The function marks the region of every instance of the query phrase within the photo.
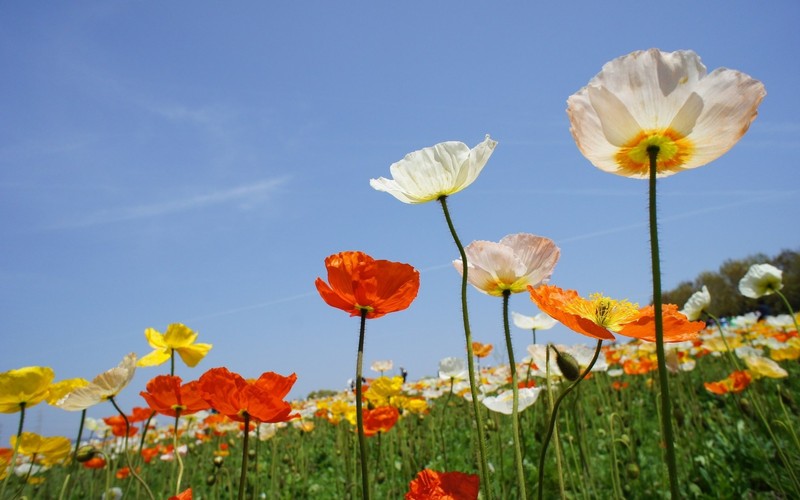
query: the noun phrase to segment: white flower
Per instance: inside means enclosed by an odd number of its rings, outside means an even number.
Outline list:
[[[757,114],[757,108],[766,93],[762,83],[738,71],[722,68],[708,74],[698,55],[691,51],[663,52],[657,49],[630,53],[605,64],[600,72],[583,88],[569,98],[567,111],[571,124],[571,131],[579,149],[590,162],[603,171],[634,178],[647,178],[649,174],[649,147],[658,147],[657,175],[661,177],[704,165],[716,159],[726,152],[742,137]]]
[[[550,329],[558,323],[555,319],[544,313],[539,313],[533,316],[527,316],[513,311],[511,313],[514,324],[521,329],[534,330],[546,330]]]
[[[410,153],[401,160],[389,166],[392,179],[380,178],[370,180],[370,185],[376,190],[386,192],[405,203],[414,204],[432,201],[459,192],[471,184],[477,177],[487,162],[497,143],[487,135],[485,140],[470,150],[466,144],[459,142],[445,142]]]
[[[739,281],[739,289],[741,294],[747,297],[755,299],[771,294],[779,290],[783,287],[782,280],[782,271],[774,266],[766,264],[755,264],[751,266],[743,278]]]
[[[767,324],[774,328],[779,329],[785,329],[794,327],[794,322],[792,316],[788,314],[782,314],[775,316],[768,316],[765,320]]]
[[[125,356],[119,365],[95,377],[89,385],[75,389],[55,404],[63,409],[71,411],[78,411],[83,410],[114,397],[131,382],[134,376],[137,362],[136,354],[132,353]]]
[[[708,307],[711,301],[711,296],[705,284],[700,291],[694,293],[687,301],[681,311],[687,317],[689,321],[695,321],[699,319],[701,315]]]
[[[439,364],[439,377],[444,380],[457,379],[455,380],[467,378],[467,372],[465,362],[462,358],[448,357],[441,360]]]
[[[482,403],[489,409],[493,411],[508,415],[512,415],[513,399],[513,390],[507,390],[495,396],[488,396],[482,399]],[[535,403],[542,388],[540,387],[524,388],[518,390],[518,411],[521,412],[530,406]]]
[[[504,292],[519,293],[527,290],[527,285],[536,286],[546,281],[551,275],[560,255],[560,251],[553,241],[548,238],[525,233],[507,235],[497,243],[486,241],[474,241],[464,249],[467,256],[469,282],[478,290],[491,296],[502,296]],[[456,270],[461,274],[463,270],[463,264],[460,258],[452,262]]]
[[[370,368],[374,371],[382,373],[391,370],[393,367],[393,360],[380,360],[372,363]]]

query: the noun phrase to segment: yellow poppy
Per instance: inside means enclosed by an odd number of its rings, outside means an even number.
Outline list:
[[[164,335],[152,328],[146,328],[145,333],[149,345],[155,350],[139,359],[138,366],[157,366],[169,360],[174,352],[178,353],[187,366],[194,367],[206,356],[212,345],[203,343],[195,343],[198,334],[185,325],[178,323],[169,324]]]
[[[37,366],[10,370],[0,374],[0,413],[15,413],[20,411],[24,408],[29,408],[45,400],[48,395],[48,389],[55,375],[51,368]]]

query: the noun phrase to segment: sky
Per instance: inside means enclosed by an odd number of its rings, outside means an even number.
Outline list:
[[[475,146],[489,133],[499,145],[473,185],[449,198],[449,207],[463,243],[525,232],[553,238],[562,253],[550,283],[586,294],[597,292],[647,305],[652,292],[647,217],[647,182],[603,173],[580,154],[569,132],[565,101],[612,59],[640,49],[695,50],[710,71],[720,66],[740,70],[765,83],[767,94],[748,133],[733,149],[712,164],[658,181],[658,195],[663,287],[669,289],[730,259],[800,247],[797,230],[800,131],[798,2],[676,2],[665,8],[638,2],[312,2],[69,2],[0,4],[0,275],[0,372],[27,366],[52,366],[57,378],[91,378],[117,365],[127,353],[150,353],[143,331],[183,322],[214,348],[195,369],[178,362],[175,373],[187,381],[218,365],[251,378],[268,371],[299,376],[289,398],[302,398],[315,389],[344,389],[355,373],[359,320],[322,302],[314,287],[328,255],[351,249],[415,266],[421,273],[420,293],[409,309],[367,322],[364,371],[374,360],[391,359],[414,379],[436,374],[440,358],[465,355],[460,308],[460,277],[450,262],[459,256],[438,204],[407,205],[370,187],[369,178],[389,177],[389,166],[413,151],[451,139]],[[473,338],[497,346],[484,365],[504,362],[501,300],[469,290]],[[51,435],[76,435],[80,416],[41,404],[26,411],[25,430]],[[169,364],[141,369],[117,400],[124,410],[145,405],[139,394],[152,377],[169,372]],[[559,326],[538,334],[538,341],[570,344],[592,342]],[[16,432],[19,414],[0,416],[0,447]],[[510,310],[532,315],[538,311],[525,293],[512,296]],[[531,333],[513,328],[515,355],[522,360]],[[106,402],[88,411],[93,418],[115,414]]]

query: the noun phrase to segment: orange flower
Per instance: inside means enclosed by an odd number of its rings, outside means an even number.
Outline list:
[[[120,415],[114,415],[116,416],[102,418],[103,420],[111,429],[113,435],[117,437],[124,437],[126,433],[126,426],[125,419]],[[128,436],[134,436],[138,432],[138,428],[132,425],[128,425]]]
[[[296,413],[292,414],[292,406],[283,400],[290,390],[296,380],[296,374],[285,377],[273,372],[263,373],[256,381],[249,381],[223,367],[211,369],[201,376],[198,382],[201,396],[218,412],[237,422],[244,422],[246,418],[265,423],[284,422],[300,416]]]
[[[383,406],[370,410],[363,410],[364,420],[364,434],[371,437],[379,432],[388,432],[396,423],[399,417],[399,411],[394,406]]]
[[[83,463],[83,467],[91,469],[101,469],[105,467],[106,463],[105,459],[100,456],[96,456]]]
[[[145,463],[151,463],[152,459],[158,456],[162,453],[160,446],[149,448],[143,448],[141,451],[141,455]]]
[[[150,380],[146,387],[146,391],[140,393],[152,410],[166,416],[175,417],[178,412],[181,416],[192,414],[210,407],[209,403],[202,398],[198,389],[198,382],[194,381],[182,385],[182,379],[176,376],[160,375]]]
[[[193,496],[192,495],[192,491],[191,487],[180,493],[169,498],[168,500],[192,500]]]
[[[597,339],[614,340],[615,338],[610,332],[654,342],[654,308],[650,305],[639,310],[637,305],[624,300],[620,301],[594,293],[589,299],[581,298],[575,290],[566,290],[550,285],[541,285],[535,288],[528,286],[532,299],[540,309],[572,330]],[[705,327],[704,322],[691,322],[672,304],[664,304],[662,310],[665,342],[676,342],[694,338],[697,332]]]
[[[612,388],[615,390],[619,391],[628,387],[629,383],[628,382],[618,381],[614,381],[612,384]]]
[[[456,472],[439,472],[428,469],[424,469],[418,473],[414,480],[409,483],[409,492],[404,496],[405,500],[477,500],[479,491],[479,475]]]
[[[643,357],[636,360],[631,359],[626,360],[623,364],[623,371],[629,375],[642,375],[648,373],[657,369],[657,364],[649,358]]]
[[[411,265],[383,260],[376,260],[362,252],[348,251],[332,255],[325,259],[329,284],[318,278],[315,283],[316,287],[322,298],[328,305],[348,312],[353,316],[359,316],[366,310],[368,319],[378,318],[386,314],[406,309],[416,297],[419,289],[419,273]]]
[[[664,342],[678,342],[695,339],[699,331],[705,329],[705,323],[701,321],[689,321],[687,317],[679,311],[676,304],[662,304],[662,310]],[[618,333],[625,336],[637,338],[651,342],[655,342],[655,322],[654,307],[650,305],[640,310],[640,316],[634,321],[625,325]]]
[[[738,393],[743,391],[750,383],[752,379],[750,375],[747,371],[741,370],[743,371],[735,371],[725,379],[717,382],[710,382],[704,383],[705,388],[710,392],[721,395],[728,393]]]
[[[480,358],[485,358],[490,354],[493,349],[493,344],[484,344],[477,342],[472,342],[473,351],[474,355]]]
[[[118,479],[123,480],[121,479],[126,479],[130,474],[130,468],[126,466],[121,468],[116,471],[115,476]]]
[[[127,417],[130,423],[147,421],[154,413],[150,408],[134,407],[132,411],[132,414]]]

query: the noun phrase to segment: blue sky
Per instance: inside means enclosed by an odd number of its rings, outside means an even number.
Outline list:
[[[299,374],[292,396],[299,398],[316,389],[342,389],[355,372],[358,320],[324,304],[313,287],[316,276],[325,277],[324,257],[343,250],[361,250],[377,258],[411,263],[421,271],[421,293],[409,309],[368,323],[364,361],[391,359],[415,378],[435,374],[439,359],[464,353],[458,294],[460,279],[449,263],[458,255],[437,204],[406,205],[369,187],[369,179],[388,175],[389,166],[409,152],[450,139],[476,145],[488,133],[500,143],[475,184],[449,200],[462,241],[497,240],[510,233],[529,232],[553,238],[563,252],[551,282],[560,286],[648,303],[651,292],[645,182],[602,173],[581,156],[570,135],[564,102],[612,59],[638,49],[693,49],[710,70],[724,65],[764,81],[768,93],[748,134],[727,154],[709,166],[664,179],[658,186],[664,288],[718,267],[725,259],[798,248],[797,222],[800,82],[797,2],[671,2],[668,7],[629,2],[520,3],[425,2],[212,3],[161,2],[0,3],[0,213],[0,330],[5,341],[0,357],[0,371],[32,365],[52,366],[57,378],[92,377],[116,365],[127,352],[148,353],[144,330],[183,321],[215,348],[194,370],[179,364],[176,372],[187,381],[218,365],[252,378],[266,371]],[[498,346],[493,363],[503,361],[501,300],[470,291],[474,338]],[[72,436],[79,416],[40,405],[28,411],[26,430]],[[150,378],[169,370],[164,366],[141,369],[119,400],[124,409],[144,404],[138,394]],[[578,336],[559,328],[538,334],[540,341],[582,342]],[[0,447],[16,431],[17,415],[0,416]],[[510,309],[526,314],[538,312],[528,297],[513,296]],[[530,334],[514,330],[517,358],[523,358]],[[112,415],[113,407],[104,405],[89,411],[95,417]]]

